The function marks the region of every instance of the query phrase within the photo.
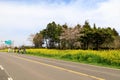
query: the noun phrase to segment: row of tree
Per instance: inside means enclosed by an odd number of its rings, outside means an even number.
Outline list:
[[[112,30],[110,27],[104,28],[96,27],[95,23],[92,27],[91,27],[88,21],[85,21],[84,25],[77,24],[75,27],[68,27],[68,25],[66,24],[63,25],[57,24],[54,22],[48,24],[46,28],[47,29],[44,29],[38,33],[37,32],[34,36],[32,35],[33,38],[32,41],[36,48],[39,48],[44,46],[44,47],[48,48],[67,49],[96,49],[94,50],[103,49],[116,49],[120,48],[120,38],[118,32],[113,28]]]

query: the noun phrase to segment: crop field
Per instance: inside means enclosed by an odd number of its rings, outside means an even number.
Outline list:
[[[103,66],[113,67],[118,68],[120,69],[120,50],[103,50],[99,51],[91,50],[64,50],[48,49],[27,49],[26,52],[26,54],[38,56],[45,57],[54,58],[59,59],[72,61],[76,62],[85,63],[93,64]],[[0,52],[7,52],[8,50],[6,49],[4,50],[0,50]]]
[[[92,63],[105,65],[112,66],[117,66],[115,67],[120,68],[120,50],[107,50],[101,51],[85,50],[63,50],[47,49],[27,49],[26,52],[26,54],[37,55],[37,56],[50,57],[60,59],[73,61],[78,62]]]

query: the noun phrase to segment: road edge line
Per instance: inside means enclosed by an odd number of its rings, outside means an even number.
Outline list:
[[[0,64],[0,69],[3,70],[4,70],[3,66],[1,65]]]
[[[10,76],[8,79],[9,80],[13,80]]]

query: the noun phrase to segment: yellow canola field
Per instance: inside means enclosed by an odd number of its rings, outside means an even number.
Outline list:
[[[27,49],[26,52],[27,50],[27,54],[29,54],[41,56],[51,57],[63,59],[66,59],[80,62],[82,61],[92,63],[98,63],[110,65],[120,66],[120,50],[106,50],[102,51],[86,50],[63,50],[47,49]]]

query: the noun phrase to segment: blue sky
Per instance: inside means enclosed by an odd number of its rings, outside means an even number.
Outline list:
[[[1,2],[12,2],[17,3],[30,4],[34,4],[47,3],[51,4],[54,3],[59,3],[63,2],[67,4],[71,2],[72,1],[77,1],[75,0],[1,0]]]
[[[45,28],[48,23],[54,21],[57,23],[62,24],[66,23],[70,26],[73,26],[79,23],[79,24],[83,25],[85,20],[88,20],[92,26],[95,22],[98,27],[110,27],[114,28],[120,33],[120,10],[120,4],[119,6],[120,0],[0,0],[0,40],[4,41],[5,40],[14,40],[15,45],[21,45],[26,44],[24,45],[28,45],[32,44],[28,41],[28,38],[30,34],[34,34]]]

